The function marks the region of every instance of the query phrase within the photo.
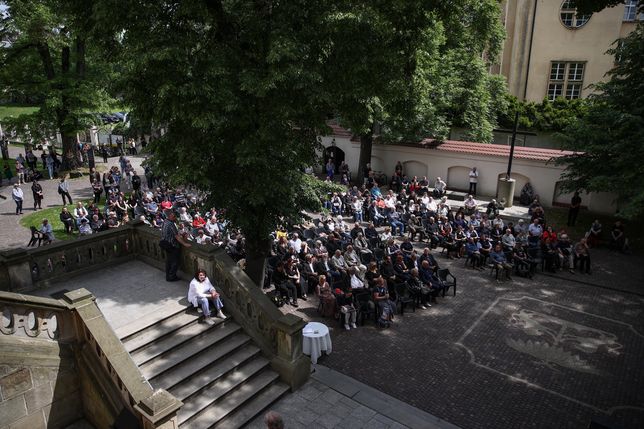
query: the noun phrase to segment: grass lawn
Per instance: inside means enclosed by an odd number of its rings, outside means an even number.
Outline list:
[[[47,218],[52,226],[54,235],[57,240],[68,240],[78,236],[75,234],[66,234],[63,223],[59,220],[59,215],[63,206],[55,207],[39,210],[23,217],[20,221],[20,225],[28,229],[33,225],[39,230],[43,219]],[[73,205],[67,205],[69,211],[73,210]]]
[[[30,114],[40,109],[37,107],[21,106],[9,105],[2,105],[0,108],[0,120],[1,120],[7,117],[15,117],[19,116],[23,114]]]
[[[42,224],[42,219],[47,218],[52,226],[54,235],[57,240],[67,240],[78,237],[77,231],[70,235],[65,232],[64,226],[59,217],[63,206],[52,207],[37,211],[23,217],[20,221],[20,225],[28,229],[32,226],[35,226],[38,230]],[[75,204],[71,205],[66,205],[69,211],[73,212]],[[86,206],[94,200],[82,200],[85,206]],[[98,207],[102,207],[105,201],[103,197],[99,203]]]

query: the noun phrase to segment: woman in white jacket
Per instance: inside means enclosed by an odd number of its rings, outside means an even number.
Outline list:
[[[195,307],[201,307],[205,318],[205,322],[212,325],[216,323],[212,320],[210,306],[212,302],[217,310],[216,316],[222,319],[226,318],[221,309],[223,308],[223,304],[218,293],[206,275],[205,270],[199,269],[196,273],[194,279],[190,282],[188,296],[188,301]]]

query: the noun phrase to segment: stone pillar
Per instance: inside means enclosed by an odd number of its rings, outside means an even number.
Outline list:
[[[26,249],[13,249],[2,252],[3,257],[9,279],[9,285],[1,285],[2,289],[11,292],[16,292],[27,291],[33,289],[33,281],[31,271],[29,264],[29,255]]]
[[[271,361],[271,365],[274,370],[280,374],[281,379],[291,387],[291,391],[295,391],[308,380],[310,373],[310,358],[302,353],[302,330],[306,323],[300,318],[292,314],[288,314],[283,316],[276,322],[277,340],[277,354]]]
[[[178,429],[179,425],[178,423],[177,414],[183,403],[168,392],[162,389],[158,389],[150,396],[133,407],[138,412],[142,419],[143,429]]]
[[[497,192],[497,201],[505,200],[504,208],[508,208],[513,206],[513,201],[515,189],[516,180],[511,178],[507,178],[503,177],[498,179]]]

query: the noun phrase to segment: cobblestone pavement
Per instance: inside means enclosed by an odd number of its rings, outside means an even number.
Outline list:
[[[451,261],[438,257],[439,263],[453,272],[458,279],[457,295],[441,298],[429,309],[406,312],[387,330],[376,329],[371,321],[356,330],[344,331],[335,321],[320,319],[316,312],[317,300],[313,297],[296,308],[288,306],[282,309],[310,320],[319,320],[329,325],[334,344],[332,354],[320,357],[320,363],[433,415],[463,428],[585,428],[592,419],[611,422],[624,428],[642,428],[644,424],[644,259],[635,255],[624,256],[601,249],[592,249],[593,275],[561,273],[555,275],[537,274],[533,280],[517,278],[510,282],[498,282],[487,272],[481,273],[465,268],[462,260]],[[18,226],[13,201],[0,201],[1,248],[23,246],[28,239],[28,231]],[[72,197],[88,198],[91,194],[87,178],[71,180]],[[60,204],[55,181],[43,181],[46,207]],[[25,214],[30,213],[31,194],[25,186]],[[312,422],[298,421],[299,426],[316,427]],[[142,158],[130,157],[137,165]],[[5,182],[1,194],[8,195]],[[330,422],[318,424],[330,428]]]
[[[625,428],[644,428],[644,375],[642,361],[644,354],[644,270],[641,258],[633,255],[624,256],[596,248],[593,252],[593,275],[561,273],[554,275],[537,274],[533,280],[517,278],[511,281],[496,281],[489,271],[480,273],[463,266],[463,260],[450,261],[439,256],[439,264],[449,268],[458,279],[457,295],[441,298],[428,310],[405,311],[388,330],[380,330],[370,321],[356,330],[345,331],[334,321],[321,319],[316,313],[317,299],[310,299],[298,308],[284,307],[284,311],[327,323],[331,327],[333,353],[319,358],[320,363],[367,384],[383,392],[462,428],[586,428],[593,418]]]

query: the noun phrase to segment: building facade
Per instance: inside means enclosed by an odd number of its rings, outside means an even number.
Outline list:
[[[521,100],[540,102],[545,98],[552,100],[558,97],[572,99],[586,97],[593,91],[589,85],[602,81],[606,73],[613,67],[615,60],[613,56],[606,53],[618,39],[625,36],[635,29],[638,21],[644,19],[643,14],[637,14],[637,0],[627,0],[623,4],[586,16],[578,13],[572,0],[507,0],[502,3],[504,23],[507,35],[498,65],[493,67],[492,72],[504,75],[507,79],[509,91]]]

